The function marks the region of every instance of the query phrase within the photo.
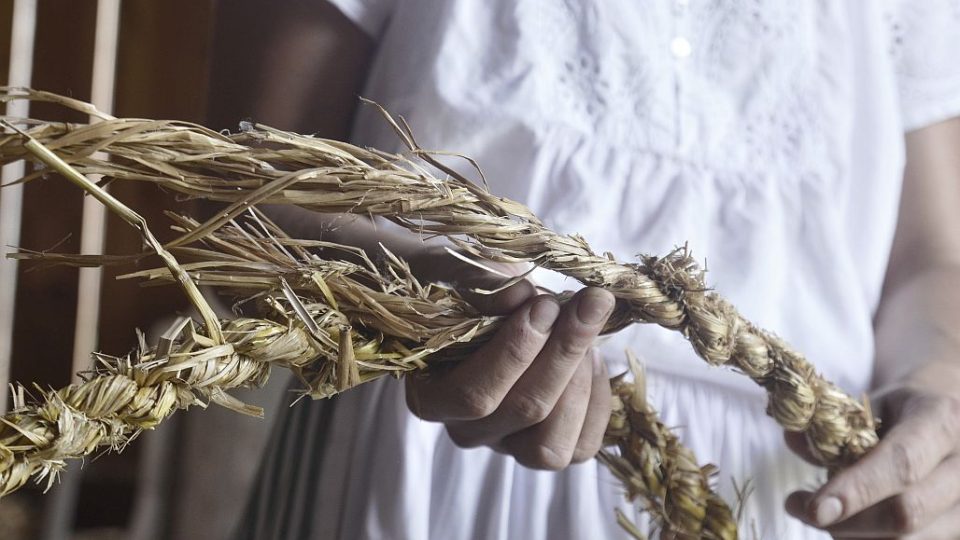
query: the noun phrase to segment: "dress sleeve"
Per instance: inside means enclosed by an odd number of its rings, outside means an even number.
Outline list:
[[[349,19],[375,40],[380,38],[397,0],[325,0],[337,8]]]
[[[896,68],[902,119],[905,131],[913,130],[960,115],[960,0],[898,0],[889,17],[891,28],[891,48]]]

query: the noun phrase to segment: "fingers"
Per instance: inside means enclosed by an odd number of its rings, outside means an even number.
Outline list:
[[[596,288],[586,288],[577,293],[558,319],[555,328],[540,354],[527,371],[521,377],[514,389],[517,394],[516,399],[511,402],[521,417],[528,416],[535,417],[539,415],[526,415],[526,408],[537,409],[539,404],[551,404],[556,402],[573,373],[590,349],[602,329],[614,306],[614,297],[609,292]]]
[[[560,305],[551,296],[543,295],[533,299],[509,317],[494,337],[486,344],[448,371],[431,374],[427,377],[407,377],[407,403],[412,412],[423,419],[431,421],[464,420],[484,418],[496,411],[508,392],[541,351],[550,336],[550,331],[560,312]]]
[[[457,443],[466,446],[474,446],[493,443],[511,434],[544,421],[553,410],[581,362],[602,328],[614,305],[613,296],[608,292],[593,287],[579,291],[562,310],[547,341],[540,352],[512,387],[492,414],[467,423],[448,423],[448,431]]]
[[[452,441],[463,447],[487,445],[516,457],[520,463],[534,468],[557,469],[591,458],[599,451],[611,408],[611,396],[606,367],[592,350],[593,344],[613,310],[615,298],[608,292],[594,287],[578,291],[562,308],[552,297],[542,296],[529,300],[505,320],[495,336],[483,347],[446,371],[433,373],[428,377],[407,377],[407,402],[412,411],[423,419],[444,422]]]
[[[587,413],[591,393],[593,368],[591,354],[586,354],[582,358],[576,371],[548,416],[541,422],[531,427],[504,437],[500,443],[501,449],[515,457],[520,464],[532,468],[551,470],[559,470],[569,465],[572,461]]]
[[[960,456],[951,455],[936,467],[930,475],[921,482],[880,505],[877,513],[886,516],[890,526],[886,531],[898,533],[910,533],[922,529],[925,525],[934,521],[960,501],[960,491],[957,480],[960,476]]]
[[[811,465],[820,466],[824,465],[816,457],[810,449],[805,433],[800,432],[794,432],[784,431],[784,440],[789,449]]]
[[[602,447],[603,437],[609,422],[612,406],[611,388],[607,368],[598,351],[594,348],[588,356],[591,362],[592,380],[590,399],[585,419],[576,446],[572,459],[573,463],[580,463],[595,457]]]
[[[825,527],[849,518],[885,499],[904,491],[926,477],[952,450],[954,445],[953,436],[944,429],[940,412],[932,410],[917,410],[901,419],[869,454],[858,462],[837,474],[820,489],[807,508],[807,516],[813,525]]]
[[[807,515],[807,508],[813,497],[813,493],[809,491],[797,491],[790,494],[786,500],[784,506],[788,514],[808,524],[815,525],[809,519]]]
[[[573,463],[580,463],[594,458],[602,446],[604,432],[609,420],[612,402],[608,375],[605,364],[593,349],[587,354],[555,408],[544,422],[506,437],[498,443],[491,445],[497,451],[515,456],[519,463],[529,468],[551,470],[559,470]],[[584,400],[583,387],[588,387],[589,401]]]
[[[883,538],[923,532],[949,509],[953,508],[960,500],[960,492],[957,485],[957,479],[960,475],[960,457],[952,455],[939,464],[924,480],[896,495],[888,498],[847,519],[830,526],[827,530],[836,537],[849,538]],[[796,492],[789,497],[787,503],[788,512],[804,520],[806,506],[813,496],[811,492]]]
[[[879,510],[883,502],[862,512],[853,517],[838,523],[826,529],[835,537],[855,539],[856,538],[882,538],[889,537],[894,529],[892,516],[884,515]],[[808,510],[815,494],[808,491],[800,491],[791,494],[787,499],[786,508],[789,514],[813,526],[818,526],[808,518]]]
[[[535,286],[529,281],[525,279],[518,282],[505,289],[494,294],[485,294],[473,292],[473,289],[496,290],[505,283],[505,279],[497,276],[486,274],[476,279],[458,283],[458,289],[467,301],[482,313],[492,315],[503,315],[511,313],[532,297],[537,294]]]

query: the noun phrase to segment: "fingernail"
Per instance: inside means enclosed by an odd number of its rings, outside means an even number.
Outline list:
[[[558,316],[560,310],[560,306],[556,301],[549,297],[536,300],[531,308],[530,315],[530,322],[533,327],[540,332],[546,332],[550,330]]]
[[[604,291],[596,289],[589,289],[582,294],[577,307],[577,316],[582,323],[591,325],[596,324],[603,320],[612,311],[614,304],[614,299],[612,295]]]
[[[823,499],[816,504],[814,512],[814,518],[817,525],[821,527],[827,526],[839,519],[843,511],[843,507],[841,502],[837,497],[831,496]]]

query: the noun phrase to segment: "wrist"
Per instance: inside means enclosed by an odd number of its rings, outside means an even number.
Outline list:
[[[905,372],[899,377],[881,384],[872,394],[878,398],[895,391],[905,391],[916,393],[954,395],[960,386],[960,362],[956,359],[935,358],[919,364],[914,368]]]

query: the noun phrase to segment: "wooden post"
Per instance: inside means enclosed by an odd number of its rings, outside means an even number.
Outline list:
[[[91,97],[92,104],[102,111],[112,114],[120,9],[120,0],[98,0]],[[72,360],[73,381],[77,381],[77,372],[86,369],[90,362],[91,354],[97,347],[102,275],[102,268],[98,267],[79,268],[77,311]],[[86,196],[83,203],[80,253],[86,254],[103,254],[106,229],[106,207],[92,197]],[[99,181],[96,177],[91,176],[92,181]],[[98,120],[91,116],[91,122]]]
[[[120,0],[98,0],[96,21],[91,96],[91,103],[103,112],[112,113],[114,94],[117,49],[120,19]],[[96,350],[100,312],[102,269],[98,267],[79,269],[77,310],[71,367],[72,381],[77,382],[77,373],[88,368],[92,352]],[[77,467],[65,473],[61,485],[51,493],[47,501],[42,538],[46,540],[58,540],[70,538],[82,479],[82,470]],[[82,216],[80,252],[86,254],[102,254],[106,235],[106,207],[94,198],[84,197]],[[95,182],[99,178],[91,177]]]
[[[23,194],[23,185],[12,185],[0,190],[0,414],[6,412],[10,376],[17,279],[17,261],[7,258],[8,252],[19,244],[20,238]],[[9,85],[27,87],[31,84],[37,11],[37,0],[15,0],[11,22],[12,26],[9,68],[7,80]],[[5,184],[23,176],[25,164],[22,160],[3,167],[0,183]],[[29,113],[29,103],[26,99],[7,103],[6,115],[25,118]]]

